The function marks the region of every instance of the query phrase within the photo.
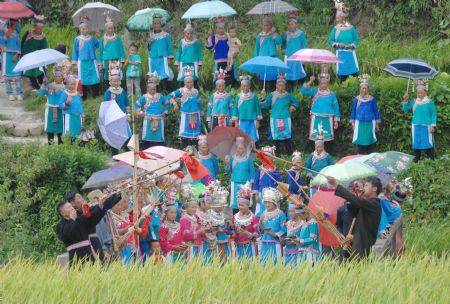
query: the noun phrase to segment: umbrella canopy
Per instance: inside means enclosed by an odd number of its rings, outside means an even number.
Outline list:
[[[133,176],[133,168],[129,166],[114,166],[94,173],[83,186],[81,190],[96,188],[101,188],[106,186],[112,183],[115,183],[131,177]]]
[[[167,147],[163,146],[155,146],[149,148],[143,151],[147,154],[147,155],[158,158],[162,158],[171,161],[177,160],[181,158],[186,152],[182,150]]]
[[[35,13],[28,7],[24,4],[19,2],[0,2],[0,18],[10,19],[14,19],[25,18],[33,16]]]
[[[380,153],[372,153],[368,155],[353,155],[347,156],[339,160],[337,163],[340,164],[349,162],[349,166],[352,162],[357,162],[370,165],[371,164],[365,163],[368,159],[369,159]],[[377,176],[380,180],[383,186],[386,186],[388,182],[392,180],[394,176],[392,172],[386,168],[385,168],[381,166],[375,167],[377,166],[371,166],[374,167],[378,172]],[[349,184],[344,182],[343,185],[346,186]]]
[[[181,167],[179,162],[167,166],[168,164],[174,162],[167,159],[161,158],[163,159],[147,159],[139,158],[137,165],[138,168],[143,169],[150,172],[155,172],[159,175],[163,175],[178,169]],[[134,166],[134,151],[129,151],[113,156],[113,159],[116,160],[121,161],[130,165]]]
[[[414,158],[413,156],[405,153],[394,151],[390,151],[382,153],[376,153],[364,162],[369,165],[386,174],[398,174],[403,172],[407,170],[412,162]]]
[[[47,48],[47,49],[38,50],[27,54],[21,58],[15,67],[13,71],[18,72],[25,71],[64,61],[68,56],[56,50]]]
[[[334,195],[335,189],[319,189],[312,197],[308,205],[310,209],[316,212],[320,212],[327,215],[330,222],[334,225],[336,225],[337,213],[338,208],[345,204],[345,200],[342,198]],[[319,239],[322,244],[329,246],[339,246],[339,242],[337,238],[331,233],[319,222]]]
[[[328,184],[327,179],[322,175],[330,176],[334,177],[338,182],[345,183],[351,182],[355,180],[377,175],[378,171],[374,168],[366,164],[355,161],[347,161],[347,162],[326,167],[319,172],[322,174],[318,174],[311,183],[312,186],[319,186]]]
[[[253,142],[252,138],[245,133],[240,129],[235,127],[226,127],[220,126],[213,129],[207,136],[208,146],[210,151],[222,160],[225,160],[225,156],[230,154],[231,151],[237,137],[244,137],[247,146],[252,146]]]
[[[126,27],[128,31],[133,32],[143,32],[150,31],[152,28],[153,20],[153,16],[158,13],[161,17],[161,24],[164,25],[172,19],[172,15],[167,11],[163,9],[159,8],[147,8],[142,10],[138,10],[134,15],[130,17],[126,23],[125,27]]]
[[[331,52],[327,50],[319,49],[312,49],[308,48],[306,49],[302,49],[296,52],[287,59],[290,61],[296,61],[316,63],[338,63],[342,62],[336,55]]]
[[[281,60],[279,58],[267,56],[257,56],[250,59],[241,65],[239,68],[248,72],[253,73],[259,73],[263,74],[267,73],[271,74],[278,73],[285,73],[290,71],[290,68]]]
[[[33,10],[33,6],[26,0],[5,0],[2,2],[16,2],[21,3],[28,7],[29,9]]]
[[[113,22],[116,23],[120,21],[120,10],[114,6],[100,2],[92,2],[88,3],[79,9],[73,14],[72,19],[76,27],[80,26],[81,17],[87,17],[89,20],[89,29],[93,31],[98,31],[104,28],[106,17],[110,17]]]
[[[424,61],[419,59],[409,58],[401,58],[390,62],[383,70],[387,72],[396,77],[408,78],[413,80],[420,79],[432,79],[439,73],[436,69]]]
[[[253,7],[247,14],[252,15],[262,15],[278,13],[286,13],[294,11],[298,11],[299,10],[287,2],[281,1],[266,1],[261,3],[260,3]]]
[[[194,4],[183,14],[182,19],[197,19],[218,17],[220,16],[224,17],[234,15],[238,13],[230,6],[224,2],[216,0],[211,1],[206,1]]]
[[[122,111],[114,100],[102,102],[100,106],[98,121],[98,125],[103,138],[111,147],[118,149],[122,147],[129,138],[129,132],[130,128],[128,122],[126,114],[122,112]]]

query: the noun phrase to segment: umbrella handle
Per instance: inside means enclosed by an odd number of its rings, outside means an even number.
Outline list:
[[[407,87],[407,91],[406,93],[408,96],[409,90],[410,78],[408,77]]]
[[[266,72],[265,70],[264,77],[263,85],[263,89],[265,92],[266,78]]]

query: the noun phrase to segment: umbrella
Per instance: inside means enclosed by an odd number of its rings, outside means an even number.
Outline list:
[[[126,23],[125,27],[126,27],[128,31],[133,32],[142,32],[151,31],[153,22],[153,16],[158,13],[161,17],[161,24],[163,25],[167,23],[172,19],[172,15],[167,11],[163,9],[159,8],[147,8],[142,10],[138,10],[134,15],[130,17]]]
[[[162,158],[171,161],[180,159],[180,157],[184,155],[186,152],[182,150],[171,148],[163,146],[155,146],[149,148],[143,151],[148,155],[151,156],[158,158]]]
[[[308,48],[306,49],[302,49],[296,52],[287,59],[290,61],[296,61],[316,63],[338,63],[342,62],[336,55],[331,52],[327,50],[319,49],[312,49]]]
[[[96,172],[92,175],[83,186],[81,190],[104,187],[112,183],[118,182],[133,176],[133,171],[132,167],[126,166],[115,166]]]
[[[248,72],[253,73],[258,73],[266,75],[267,73],[272,74],[285,73],[290,71],[290,68],[281,60],[279,58],[267,56],[257,56],[250,59],[243,63],[239,68]],[[265,86],[265,75],[264,77],[264,88]]]
[[[211,152],[224,161],[226,155],[229,155],[235,141],[236,137],[244,137],[247,145],[253,145],[253,139],[245,133],[240,129],[235,127],[228,127],[220,126],[213,129],[207,136],[208,146]]]
[[[383,70],[387,72],[396,77],[408,78],[407,91],[408,94],[410,80],[423,79],[432,79],[436,76],[438,72],[435,68],[428,64],[424,61],[419,59],[409,58],[401,58],[390,62]]]
[[[110,17],[112,21],[116,23],[120,21],[120,10],[112,5],[106,4],[99,2],[92,2],[88,3],[79,9],[73,14],[72,19],[76,27],[78,27],[81,21],[81,17],[87,17],[89,20],[89,28],[93,31],[97,31],[103,29],[105,23],[106,17]]]
[[[319,189],[312,197],[308,205],[311,210],[325,214],[326,214],[330,222],[336,225],[337,213],[337,209],[343,205],[344,205],[345,201],[343,198],[339,197],[334,194],[335,189]],[[319,222],[319,239],[321,243],[327,246],[339,246],[339,242],[335,236],[331,233]]]
[[[222,16],[223,17],[230,16],[238,13],[230,6],[224,2],[216,0],[212,1],[206,1],[194,4],[183,14],[182,19],[193,19],[210,18]]]
[[[122,112],[122,111],[114,100],[102,102],[100,106],[98,121],[98,125],[103,138],[112,148],[120,149],[123,145],[129,138],[129,132],[130,128],[128,123],[126,114]]]
[[[35,14],[32,10],[22,3],[16,2],[1,2],[0,5],[0,18],[10,19],[14,19],[25,18],[33,16]]]
[[[366,164],[371,165],[371,164],[365,162],[369,159],[380,153],[372,153],[368,155],[353,155],[347,156],[341,159],[336,163],[341,164],[349,162],[349,166],[352,162],[357,162]],[[377,176],[380,180],[383,186],[386,186],[388,182],[392,180],[394,176],[390,170],[381,166],[371,166],[374,167],[378,172]],[[349,183],[344,183],[342,184],[346,185]]]
[[[153,158],[151,159],[147,159],[139,158],[137,165],[138,168],[143,169],[150,172],[155,172],[159,175],[163,175],[178,169],[180,168],[180,162],[174,163],[172,161],[164,158],[158,159]],[[134,151],[129,151],[113,156],[113,159],[116,160],[121,161],[128,164],[132,166],[134,165]]]
[[[374,154],[371,158],[365,160],[365,163],[369,165],[386,174],[398,174],[403,172],[407,170],[412,162],[414,158],[413,156],[405,153],[394,151],[389,151],[387,152]]]
[[[68,56],[64,54],[53,49],[46,49],[38,50],[27,54],[22,57],[17,64],[13,71],[18,72],[30,70],[35,68],[39,68],[48,65],[56,63],[61,62],[68,58]]]
[[[32,10],[33,10],[33,6],[26,0],[5,0],[2,2],[16,2],[24,4],[25,6]]]
[[[319,172],[322,174],[318,174],[311,183],[312,186],[319,186],[328,184],[327,179],[323,175],[327,176],[331,176],[335,178],[338,182],[342,183],[346,183],[351,182],[355,180],[377,175],[378,171],[374,168],[366,164],[355,161],[346,161],[348,162],[333,165],[326,167]]]
[[[298,11],[299,10],[290,4],[283,1],[266,1],[261,3],[260,3],[253,7],[247,14],[252,15],[262,15],[278,13],[286,13],[294,11]]]

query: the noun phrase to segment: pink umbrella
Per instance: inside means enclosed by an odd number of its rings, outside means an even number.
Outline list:
[[[319,49],[303,49],[296,52],[287,59],[290,61],[296,61],[316,63],[341,63],[342,61],[334,54],[327,50]]]
[[[337,163],[340,164],[344,163],[351,160],[364,156],[365,155],[355,154],[357,155],[352,155],[346,156],[340,159]]]
[[[222,160],[225,160],[226,155],[229,155],[231,151],[237,137],[244,137],[246,145],[253,145],[253,139],[245,133],[240,129],[236,127],[228,127],[220,126],[217,127],[207,135],[208,146],[210,151]]]
[[[180,159],[180,157],[186,153],[182,150],[167,147],[163,146],[155,146],[149,148],[143,151],[148,155],[159,159],[162,158],[171,161]]]

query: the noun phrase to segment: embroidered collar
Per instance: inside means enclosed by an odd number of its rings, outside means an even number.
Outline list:
[[[110,86],[108,90],[112,93],[116,95],[118,95],[122,94],[123,90],[123,88],[119,86],[120,87],[115,88],[117,87],[114,87]]]
[[[262,31],[259,35],[262,37],[260,38],[264,38],[273,36],[275,33],[274,31],[267,32]]]
[[[117,38],[117,34],[115,33],[112,35],[111,36],[105,33],[103,36],[104,40],[107,41],[112,41],[116,39]]]
[[[152,31],[153,39],[155,39],[156,40],[165,38],[168,34],[168,33],[162,30],[161,31],[157,33],[153,32]]]
[[[225,217],[223,213],[221,212],[217,212],[212,209],[210,210],[211,222],[213,226],[221,226],[225,224]]]
[[[247,153],[243,153],[243,155],[234,154],[233,157],[234,161],[237,162],[241,162],[245,161],[249,158],[249,154]]]
[[[324,149],[321,154],[318,154],[317,151],[314,151],[313,154],[313,158],[316,160],[320,160],[325,158],[329,155],[328,154]]]
[[[42,40],[46,38],[44,33],[43,32],[40,34],[36,34],[34,30],[32,29],[28,31],[28,36],[27,34],[26,40],[33,39],[38,40]]]
[[[286,223],[287,228],[287,232],[288,236],[292,233],[301,229],[303,221],[298,221],[291,220]]]
[[[282,98],[288,95],[288,93],[285,89],[285,91],[280,93],[278,90],[276,90],[272,93],[273,99],[274,101],[279,98]]]
[[[187,213],[184,214],[184,215],[191,223],[193,222],[197,222],[197,217],[194,215],[190,215]]]
[[[151,93],[147,93],[145,94],[144,95],[145,100],[146,98],[147,103],[153,103],[159,101],[160,97],[160,93],[150,94]]]
[[[207,212],[203,212],[203,211],[199,209],[196,214],[198,218],[199,224],[201,224],[203,226],[208,226],[211,224],[212,218],[211,220],[211,215]]]
[[[203,155],[199,153],[198,156],[198,158],[202,160],[207,160],[209,159],[214,155],[211,153],[209,151],[207,155]]]
[[[196,38],[192,38],[191,40],[187,40],[186,38],[182,38],[182,45],[185,46],[189,46],[194,44],[197,40]]]
[[[253,215],[252,211],[249,210],[248,214],[244,215],[243,215],[240,210],[239,212],[235,214],[234,219],[235,217],[235,223],[240,226],[242,227],[246,227],[250,225],[251,224],[253,219]]]
[[[221,93],[222,92],[217,92],[217,90],[214,94],[214,98],[219,99],[223,99],[229,96],[230,95],[229,93],[225,91]]]
[[[359,102],[366,102],[372,100],[373,97],[371,95],[367,95],[363,96],[362,95],[358,95],[357,98]]]
[[[274,209],[276,210],[270,211],[269,211],[266,209],[263,214],[264,218],[264,221],[268,221],[276,218],[280,215],[281,211],[279,208]]]
[[[251,92],[245,93],[241,91],[241,93],[239,93],[239,97],[242,101],[250,99],[252,99],[254,95],[254,93],[250,91]]]
[[[298,29],[293,30],[295,31],[289,31],[289,29],[286,33],[286,34],[288,38],[292,38],[300,36],[300,35],[304,32]]]
[[[431,101],[429,97],[427,96],[423,97],[425,98],[419,99],[421,98],[417,98],[413,101],[415,101],[415,104],[420,105],[422,105],[430,102]]]
[[[67,94],[67,95],[72,97],[77,95],[78,93],[76,89],[74,92],[71,92],[67,89],[63,91]]]
[[[217,40],[227,40],[228,38],[229,37],[225,34],[221,35],[222,34],[217,34],[216,32],[215,36]]]
[[[348,22],[346,22],[338,24],[335,26],[336,30],[342,31],[349,30],[354,27]]]
[[[92,36],[88,34],[89,35],[83,35],[81,34],[77,37],[81,40],[84,41],[88,41],[92,39]]]
[[[319,88],[318,89],[317,94],[323,96],[327,96],[331,94],[331,91],[329,89],[323,90]]]

